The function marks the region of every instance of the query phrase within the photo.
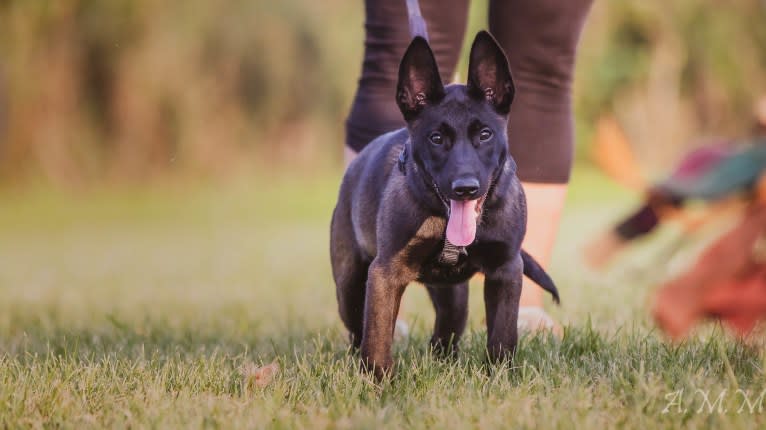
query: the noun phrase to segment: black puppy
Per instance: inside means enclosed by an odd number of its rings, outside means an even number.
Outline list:
[[[468,279],[477,272],[485,274],[485,299],[489,357],[495,361],[513,354],[517,341],[517,315],[523,272],[558,299],[556,287],[538,263],[520,247],[526,228],[526,204],[523,190],[515,174],[516,166],[507,149],[507,118],[515,90],[506,56],[491,35],[484,31],[477,34],[471,49],[467,85],[443,86],[432,51],[424,38],[416,37],[408,47],[400,66],[396,100],[408,127],[382,135],[369,144],[349,166],[342,183],[331,226],[331,256],[340,314],[355,347],[360,347],[364,365],[373,369],[377,378],[383,377],[392,366],[391,347],[395,322],[404,288],[412,281],[425,283],[436,310],[436,320],[431,344],[437,349],[451,347],[458,341],[467,323]]]

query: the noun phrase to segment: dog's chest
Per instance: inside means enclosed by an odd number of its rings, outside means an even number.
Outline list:
[[[464,281],[470,278],[479,269],[471,257],[465,254],[458,255],[454,264],[444,263],[442,256],[444,249],[444,233],[446,226],[446,220],[436,217],[431,217],[424,222],[408,245],[407,255],[410,265],[418,267],[418,281],[425,283],[455,283]]]
[[[418,277],[418,282],[433,284],[452,284],[462,282],[471,278],[480,268],[466,255],[460,255],[456,264],[446,264],[440,261],[438,252],[421,265]]]

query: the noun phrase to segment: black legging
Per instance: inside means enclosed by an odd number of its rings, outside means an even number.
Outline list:
[[[566,183],[569,179],[573,148],[573,123],[571,103],[571,87],[577,42],[592,0],[489,0],[489,28],[507,54],[516,85],[516,95],[511,109],[509,125],[509,148],[518,165],[518,175],[522,181],[542,183]],[[358,152],[377,135],[405,126],[395,101],[395,91],[399,62],[411,39],[405,0],[365,0],[366,34],[363,67],[356,94],[346,125],[346,145]],[[430,40],[444,82],[451,82],[463,39],[467,20],[468,0],[420,0],[422,13],[427,23]]]

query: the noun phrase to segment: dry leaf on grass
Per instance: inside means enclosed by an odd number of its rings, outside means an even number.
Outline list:
[[[267,365],[260,367],[251,362],[245,363],[240,369],[240,373],[243,379],[244,385],[246,389],[259,388],[263,388],[270,384],[279,372],[281,366],[275,361]]]

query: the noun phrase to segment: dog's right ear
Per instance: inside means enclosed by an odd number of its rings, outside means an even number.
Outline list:
[[[400,64],[396,98],[399,107],[404,117],[408,121],[415,118],[425,106],[437,103],[444,97],[444,89],[433,53],[426,40],[418,35],[410,44],[406,51]]]

